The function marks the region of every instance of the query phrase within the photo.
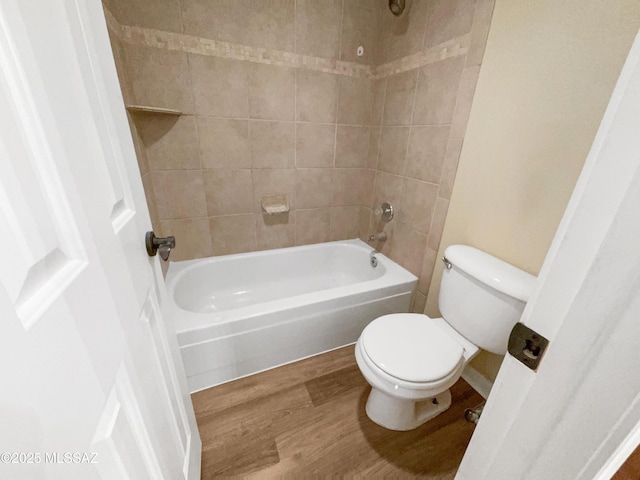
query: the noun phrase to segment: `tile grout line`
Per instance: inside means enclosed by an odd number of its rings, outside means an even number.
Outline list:
[[[342,0],[341,7],[341,11],[340,32],[340,36],[338,44],[339,45],[338,52],[338,60],[341,61],[342,56],[343,40],[344,34],[343,36],[344,28],[344,15],[346,0]],[[349,63],[354,63],[352,62],[346,62]]]
[[[337,144],[338,122],[338,118],[340,107],[340,90],[341,92],[340,83],[340,77],[338,80],[338,89],[336,97],[336,109],[334,118],[335,122],[334,134],[333,157],[333,163],[331,167],[331,175],[332,179],[331,186],[331,199],[329,203],[329,241],[331,241],[332,219],[334,217],[333,212],[335,211],[333,208],[333,203],[335,192],[334,185],[334,181],[336,165]]]
[[[294,110],[293,114],[294,124],[294,142],[293,146],[294,152],[294,173],[293,198],[297,206],[297,200],[298,172],[297,174],[298,166],[298,142],[297,144],[298,136],[298,125],[297,121],[298,113],[297,107],[298,89],[298,68],[294,72]],[[293,244],[298,245],[297,215],[293,215]],[[297,6],[297,1],[294,1],[294,9],[295,21],[294,35],[297,39],[297,15],[295,14]],[[295,213],[291,210],[290,215]],[[289,222],[291,219],[289,216]]]
[[[449,134],[447,138],[447,147],[445,150],[445,159],[446,161],[446,156],[449,145],[452,139],[459,140],[451,136],[451,131],[453,126],[453,122],[460,100],[460,94],[463,87],[463,82],[462,80],[467,69],[468,68],[476,68],[474,67],[465,67],[464,64],[466,64],[466,55],[464,61],[464,62],[457,91],[456,92],[456,101],[453,109],[451,125],[450,123],[449,128]],[[439,186],[437,196],[440,197],[440,187],[442,183],[442,179],[444,174],[444,159],[443,162],[443,166],[441,171],[439,180],[438,184]],[[464,134],[463,136],[460,140],[464,141]],[[476,87],[477,85],[478,78],[476,78]],[[456,172],[457,170],[457,166],[458,162],[456,162]],[[469,119],[467,116],[467,124]],[[465,127],[466,130],[466,124]],[[459,162],[459,156],[458,159]]]
[[[299,120],[287,120],[263,118],[254,118],[227,116],[199,114],[185,113],[180,116],[185,117],[193,116],[192,117],[213,119],[226,120],[233,120],[248,121],[256,123],[276,123],[291,124],[295,123],[304,124],[309,124],[321,126],[330,126],[337,125],[342,126],[363,128],[390,127],[409,127],[413,126],[428,127],[451,127],[452,123],[408,124],[371,125],[366,125],[354,123],[322,122]],[[477,67],[468,67],[472,69]],[[463,138],[461,137],[452,137],[455,138]]]
[[[245,96],[247,111],[247,139],[250,151],[249,154],[251,158],[251,186],[252,190],[251,195],[253,200],[252,204],[253,204],[250,214],[252,214],[253,220],[253,243],[254,251],[258,249],[257,232],[257,221],[255,211],[255,203],[257,200],[255,195],[256,189],[255,185],[254,164],[254,151],[251,139],[251,130],[252,121],[250,109],[249,76],[249,69],[244,67],[245,85],[246,87]]]
[[[425,24],[423,30],[422,40],[422,44],[421,48],[424,52],[425,49],[427,32],[429,24],[429,19],[431,12],[431,6],[430,4],[427,8],[427,12],[425,20]]]
[[[382,94],[382,107],[378,121],[380,125],[380,130],[377,143],[376,162],[376,166],[375,170],[376,174],[376,178],[374,186],[374,190],[372,204],[375,200],[378,184],[380,177],[379,172],[383,172],[380,169],[380,150],[383,127],[383,121],[386,103],[387,94],[388,78],[383,78],[384,86]],[[369,227],[371,230],[372,224],[375,226],[375,205],[371,205],[371,209]],[[389,245],[389,255],[391,251],[393,240],[393,234],[392,234]],[[376,230],[374,226],[373,230]],[[376,233],[375,231],[370,233]]]
[[[341,79],[338,77],[338,87],[336,109],[334,120],[335,121],[333,162],[331,174],[332,179],[331,186],[331,200],[329,206],[329,240],[333,239],[332,238],[333,223],[335,219],[334,211],[336,211],[334,207],[335,187],[334,189],[335,180],[335,176],[337,148],[338,126],[338,119],[339,115],[341,98],[340,94],[341,88],[340,89]],[[345,0],[342,0],[341,5],[340,35],[338,52],[339,58],[342,53],[342,46],[344,23],[344,16]]]

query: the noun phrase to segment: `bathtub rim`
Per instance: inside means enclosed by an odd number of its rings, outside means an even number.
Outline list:
[[[268,316],[289,308],[303,308],[308,305],[315,305],[331,299],[344,298],[352,295],[367,296],[374,296],[375,292],[385,290],[385,296],[395,292],[406,291],[406,287],[411,284],[416,285],[418,278],[413,274],[380,252],[376,252],[376,257],[385,270],[384,274],[373,279],[307,293],[227,310],[219,312],[195,312],[181,308],[175,301],[175,289],[179,281],[191,270],[204,263],[214,262],[219,259],[232,260],[239,258],[257,258],[278,252],[309,250],[320,247],[329,247],[333,245],[346,245],[366,251],[368,256],[375,249],[359,239],[337,241],[259,251],[202,258],[170,263],[166,279],[170,315],[177,320],[175,326],[179,338],[187,333],[221,326],[237,320],[254,320],[262,316]]]

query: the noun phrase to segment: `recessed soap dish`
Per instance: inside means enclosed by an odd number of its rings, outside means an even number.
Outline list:
[[[288,212],[290,208],[286,195],[268,195],[262,197],[261,202],[262,208],[264,213],[271,215],[284,213]]]

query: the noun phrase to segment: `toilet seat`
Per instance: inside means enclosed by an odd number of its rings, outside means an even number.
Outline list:
[[[364,350],[361,342],[357,342],[356,347],[356,359],[361,371],[370,384],[385,391],[390,395],[400,398],[423,399],[437,394],[451,387],[459,378],[464,367],[464,363],[462,360],[458,367],[452,371],[450,375],[434,382],[426,382],[422,383],[406,381],[390,375],[380,368],[372,361]]]
[[[440,328],[433,319],[421,314],[390,314],[377,318],[364,329],[359,343],[362,349],[363,359],[375,370],[388,379],[407,386],[412,385],[418,388],[422,386],[434,387],[440,383],[447,383],[453,374],[457,374],[464,361],[464,348]]]

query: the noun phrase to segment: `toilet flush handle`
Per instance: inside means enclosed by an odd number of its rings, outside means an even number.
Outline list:
[[[442,260],[447,270],[450,270],[452,267],[452,263],[444,256],[443,255]]]

